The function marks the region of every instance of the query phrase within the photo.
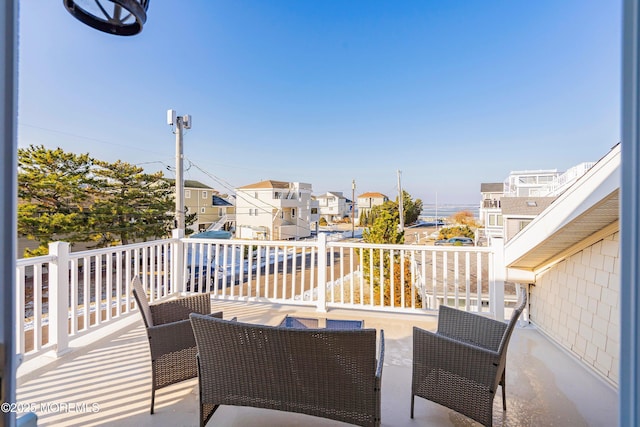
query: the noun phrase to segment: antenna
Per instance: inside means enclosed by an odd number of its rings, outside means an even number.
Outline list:
[[[176,124],[177,114],[176,116],[176,111],[172,109],[168,109],[170,110],[167,110],[167,124],[171,126],[175,125]]]

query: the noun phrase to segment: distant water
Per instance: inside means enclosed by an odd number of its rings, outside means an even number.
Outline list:
[[[471,212],[476,220],[479,216],[479,204],[460,204],[456,205],[446,204],[436,206],[433,204],[425,204],[420,215],[420,219],[431,219],[436,217],[441,218],[447,218],[452,216],[452,215],[461,211],[467,211]]]

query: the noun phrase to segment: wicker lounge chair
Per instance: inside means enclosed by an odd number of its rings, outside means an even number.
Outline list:
[[[433,401],[465,415],[487,426],[492,426],[493,402],[498,385],[502,386],[503,409],[506,410],[505,380],[505,368],[508,343],[516,323],[526,304],[526,294],[523,293],[520,303],[515,309],[508,324],[485,317],[440,305],[437,334],[414,327],[413,371],[412,378],[411,419],[414,415],[414,401],[417,396]]]
[[[205,426],[219,405],[248,406],[307,414],[364,426],[380,426],[380,389],[384,350],[384,334],[381,330],[379,350],[376,355],[376,329],[347,330],[307,329],[265,326],[215,319],[192,313],[191,320],[198,348],[198,359],[200,403],[200,427]]]
[[[197,373],[196,356],[197,350],[188,314],[195,313],[205,314],[215,317],[222,318],[222,312],[210,314],[211,308],[209,294],[201,294],[150,305],[140,280],[137,276],[132,281],[133,293],[143,319],[147,332],[151,356],[152,374],[151,414],[154,413],[155,392],[159,389],[184,380],[196,377]]]

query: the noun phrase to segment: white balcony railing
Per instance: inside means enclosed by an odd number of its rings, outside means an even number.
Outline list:
[[[67,350],[70,339],[97,329],[135,310],[130,285],[133,276],[140,276],[152,302],[187,292],[209,292],[213,299],[269,302],[273,303],[314,306],[321,311],[337,307],[383,311],[428,312],[444,304],[504,319],[504,270],[501,247],[451,247],[411,245],[387,245],[328,241],[324,234],[320,234],[317,241],[270,241],[195,239],[172,239],[80,252],[69,252],[69,244],[58,242],[50,245],[50,256],[17,260],[17,352],[28,359],[52,349],[59,355]]]

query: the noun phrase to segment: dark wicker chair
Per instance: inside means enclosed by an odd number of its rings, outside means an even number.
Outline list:
[[[155,392],[159,389],[197,376],[196,345],[189,317],[190,313],[199,313],[215,317],[222,318],[222,312],[210,314],[211,306],[209,294],[201,294],[150,305],[140,280],[137,276],[132,280],[133,293],[143,319],[148,337],[151,356],[152,374],[151,414],[154,413]]]
[[[520,302],[515,309],[508,323],[501,322],[478,315],[440,305],[437,332],[434,333],[414,327],[412,390],[411,403],[411,419],[414,415],[414,404],[415,396],[422,397],[447,407],[465,415],[487,426],[492,426],[493,402],[498,385],[502,386],[503,409],[506,410],[505,380],[505,370],[507,349],[511,335],[518,319],[526,304],[526,295],[524,292]]]
[[[307,329],[265,326],[215,319],[192,313],[191,320],[198,348],[200,427],[205,426],[219,405],[248,406],[307,414],[364,426],[380,426],[380,390],[384,351],[384,334],[381,330],[379,349],[376,355],[376,329],[347,330]]]

